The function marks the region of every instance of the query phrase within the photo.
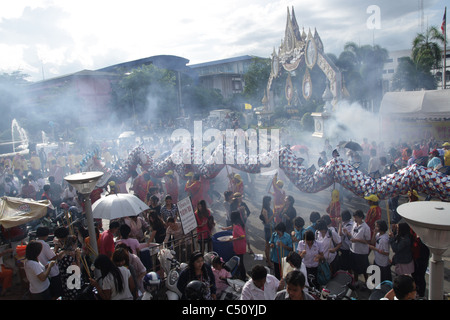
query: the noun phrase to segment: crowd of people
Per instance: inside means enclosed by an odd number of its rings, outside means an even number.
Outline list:
[[[287,194],[286,182],[274,175],[268,193],[262,197],[260,218],[263,228],[265,265],[258,265],[248,272],[245,267],[246,254],[254,254],[248,233],[250,211],[245,199],[252,188],[245,184],[245,178],[239,173],[227,173],[227,189],[222,193],[214,189],[214,180],[205,179],[190,171],[183,178],[170,169],[162,179],[153,177],[147,172],[134,172],[129,182],[120,184],[110,180],[107,185],[97,189],[90,195],[93,203],[106,194],[132,192],[151,208],[138,216],[125,217],[109,223],[108,229],[104,230],[101,220],[96,221],[98,255],[93,258],[87,232],[82,223],[51,230],[50,226],[40,226],[37,230],[38,239],[27,244],[24,267],[32,299],[76,299],[82,292],[83,285],[88,284],[96,288],[101,299],[138,299],[145,291],[144,278],[149,271],[156,271],[161,279],[165,276],[157,261],[152,260],[148,249],[154,244],[165,245],[180,248],[190,266],[180,275],[179,288],[186,299],[185,291],[191,281],[200,280],[206,287],[204,298],[217,299],[217,293],[224,290],[225,280],[230,274],[224,271],[220,258],[209,266],[202,261],[204,253],[212,250],[212,237],[216,231],[216,222],[210,208],[223,198],[223,208],[226,224],[222,229],[231,231],[233,251],[240,258],[237,277],[246,282],[241,299],[311,299],[305,287],[310,286],[318,288],[326,284],[332,274],[339,270],[347,271],[357,279],[362,276],[367,280],[367,267],[371,264],[377,265],[382,272],[382,280],[395,281],[406,274],[411,274],[418,297],[425,297],[425,274],[429,256],[429,250],[406,223],[401,222],[396,210],[398,198],[389,199],[392,214],[389,221],[381,219],[378,195],[373,194],[365,197],[370,210],[341,211],[341,203],[349,192],[340,188],[333,190],[332,199],[325,213],[311,212],[308,222],[296,213],[294,196]],[[66,174],[80,172],[81,153],[61,148],[56,152],[45,153],[43,149],[25,156],[3,157],[0,163],[2,175],[0,186],[1,195],[39,200],[48,199],[56,210],[74,209],[81,217],[84,210],[84,199],[63,179]],[[326,140],[317,162],[320,167],[337,153],[356,168],[376,178],[416,163],[438,170],[447,170],[450,160],[450,142],[440,143],[433,140],[396,145],[386,148],[383,143],[370,143],[364,138],[361,151],[347,150],[339,146],[335,148]],[[184,235],[176,203],[184,196],[190,196],[197,223],[195,239]],[[84,274],[81,285],[75,288],[67,286],[67,269],[76,265]],[[110,167],[120,165],[120,159],[105,148],[101,154],[103,162]],[[10,288],[12,273],[2,265],[0,275],[3,280],[2,295]],[[91,275],[89,264],[101,271],[100,279]],[[410,190],[409,201],[416,201],[420,198],[416,190]],[[53,230],[55,247],[50,248],[47,239]],[[286,263],[294,270],[284,274]],[[372,251],[374,261],[368,261]]]

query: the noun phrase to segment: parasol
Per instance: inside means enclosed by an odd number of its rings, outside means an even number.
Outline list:
[[[124,217],[131,216],[135,216],[150,208],[147,205],[135,195],[127,193],[120,193],[118,194],[111,194],[103,197],[95,202],[92,207],[93,218],[111,220]]]
[[[354,151],[363,151],[362,147],[357,143],[353,141],[349,141],[347,142],[343,142],[345,143],[340,144],[341,147],[353,150]]]
[[[308,152],[308,147],[304,145],[295,145],[290,148],[292,152],[293,151],[299,151],[301,150],[305,152]]]
[[[41,200],[37,201],[30,199],[19,198],[13,197],[2,197],[0,201],[0,224],[5,228],[10,228],[24,224],[30,221],[36,220],[44,217],[47,213],[47,208],[53,209],[52,203],[48,200]]]

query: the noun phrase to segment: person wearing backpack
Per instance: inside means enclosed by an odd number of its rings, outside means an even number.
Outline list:
[[[286,257],[293,248],[291,236],[286,232],[286,227],[284,223],[280,221],[275,227],[275,232],[273,232],[269,243],[271,250],[271,260],[274,266],[274,274],[277,279],[281,279],[283,276],[283,263],[282,259]]]
[[[398,275],[406,274],[410,274],[414,273],[414,267],[413,254],[412,246],[413,248],[413,243],[409,225],[406,223],[400,223],[397,225],[393,225],[393,231],[389,235],[390,239],[389,242],[394,253],[392,260],[392,264],[395,265],[395,273]]]
[[[341,239],[333,227],[328,228],[326,221],[322,218],[317,221],[316,225],[317,229],[316,234],[316,241],[322,244],[322,248],[324,257],[326,261],[329,265],[331,270],[331,274],[339,270],[338,255],[338,251],[342,244]]]

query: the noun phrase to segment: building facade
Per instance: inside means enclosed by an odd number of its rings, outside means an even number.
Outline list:
[[[199,83],[202,87],[213,89],[218,89],[224,98],[230,98],[235,94],[242,93],[245,85],[244,79],[244,75],[248,70],[254,59],[258,57],[248,55],[213,61],[197,64],[187,65],[197,74]]]

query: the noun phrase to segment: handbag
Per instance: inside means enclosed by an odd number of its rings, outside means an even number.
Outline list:
[[[317,271],[317,280],[320,285],[326,285],[331,279],[331,269],[329,264],[326,259],[322,259],[319,263]],[[328,233],[333,244],[335,246],[334,241],[330,230],[328,230]]]
[[[317,270],[317,280],[320,285],[326,285],[331,279],[331,270],[328,262],[324,259],[319,263]]]

